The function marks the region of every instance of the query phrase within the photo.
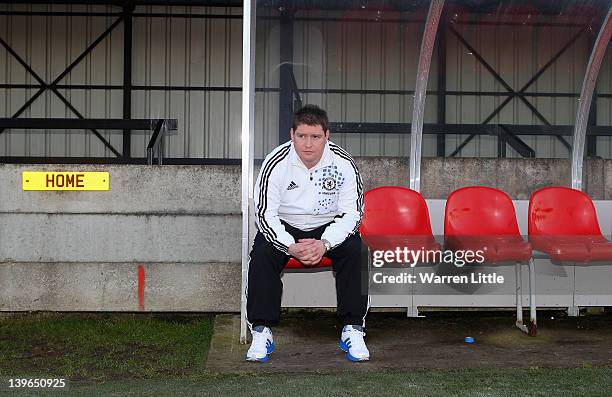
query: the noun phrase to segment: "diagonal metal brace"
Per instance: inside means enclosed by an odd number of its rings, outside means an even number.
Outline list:
[[[30,107],[33,102],[49,88],[79,119],[84,119],[84,116],[57,90],[56,85],[76,66],[102,41],[112,32],[115,27],[119,25],[123,18],[121,15],[77,57],[52,83],[47,84],[14,50],[0,37],[0,43],[26,70],[40,83],[40,89],[25,102],[24,105],[13,114],[11,118],[17,118]],[[121,155],[102,135],[97,129],[90,129],[94,134],[115,156],[120,157]],[[4,132],[6,128],[0,128],[0,134]]]
[[[530,80],[517,91],[514,91],[503,79],[465,39],[451,26],[448,26],[450,30],[457,38],[496,79],[509,91],[509,95],[481,124],[486,124],[490,121],[509,103],[517,96],[545,125],[552,126],[550,122],[525,98],[524,93],[549,67],[553,65],[562,54],[577,41],[580,36],[587,30],[586,26],[582,27],[547,63],[534,74]],[[471,133],[449,156],[454,157],[477,135]],[[571,146],[566,139],[560,136],[555,136],[566,148],[571,149]]]

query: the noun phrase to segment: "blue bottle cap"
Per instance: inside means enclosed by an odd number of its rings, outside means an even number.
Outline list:
[[[469,336],[468,336],[464,338],[464,342],[466,343],[470,343],[470,344],[475,342],[475,339],[473,337]]]

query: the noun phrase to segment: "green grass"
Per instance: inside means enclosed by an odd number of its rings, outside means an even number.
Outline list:
[[[177,380],[113,381],[96,384],[71,384],[69,389],[60,395],[151,395],[194,396],[198,395],[259,396],[464,396],[610,396],[612,389],[612,368],[582,369],[505,369],[435,370],[385,371],[364,373],[314,374],[240,375],[206,376],[198,380]],[[59,395],[55,392],[46,395]]]
[[[0,377],[45,375],[45,377],[60,376],[76,380],[101,381],[111,379],[196,378],[202,374],[212,331],[212,320],[207,316],[128,314],[81,314],[47,315],[43,314],[7,317],[0,320]]]
[[[7,317],[0,320],[0,394],[7,391],[7,377],[63,377],[68,379],[68,388],[62,392],[50,392],[46,395],[174,395],[289,396],[293,395],[334,396],[557,396],[612,396],[612,368],[586,368],[560,369],[541,368],[525,369],[402,370],[383,370],[366,372],[257,374],[253,373],[222,375],[206,372],[204,366],[212,331],[212,322],[209,316],[129,314],[39,314]],[[40,391],[25,390],[18,395],[42,395]]]

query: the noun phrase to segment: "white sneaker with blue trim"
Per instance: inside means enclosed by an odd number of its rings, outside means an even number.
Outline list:
[[[364,341],[365,331],[364,333],[361,326],[351,325],[345,325],[340,338],[339,347],[346,353],[346,358],[351,361],[365,361],[369,360],[370,356],[369,350],[367,348]]]
[[[251,345],[246,355],[246,361],[265,362],[269,360],[269,356],[275,349],[272,332],[270,328],[262,326],[258,326],[252,329],[252,340]]]

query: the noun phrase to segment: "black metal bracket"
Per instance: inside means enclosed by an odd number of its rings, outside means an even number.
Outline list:
[[[142,165],[147,165],[149,160],[145,157],[133,157],[126,159],[114,157],[31,157],[9,156],[0,156],[0,164],[4,163],[13,164],[119,164]],[[229,158],[163,158],[164,165],[230,165],[241,166],[241,159]],[[263,161],[262,159],[255,159],[255,164],[261,165]]]
[[[106,130],[122,130],[123,135],[127,130],[131,135],[134,131],[141,130],[153,130],[147,149],[147,163],[152,166],[155,154],[158,160],[158,164],[162,165],[164,142],[165,135],[171,133],[176,133],[178,130],[178,123],[176,119],[76,119],[56,118],[52,119],[40,118],[0,118],[0,127],[2,130],[7,129],[43,129],[56,130],[75,129]],[[117,156],[123,160],[122,163],[129,163],[129,158]]]
[[[153,165],[154,161],[155,155],[157,155],[158,165],[163,165],[164,138],[167,128],[164,120],[158,120],[155,126],[154,131],[150,139],[149,143],[147,147],[147,161],[148,165]]]
[[[522,157],[527,158],[535,158],[535,150],[534,150],[516,135],[512,132],[508,126],[504,125],[499,125],[499,130],[501,133],[499,136],[501,142],[509,144],[512,148],[518,152]],[[500,157],[506,157],[505,152],[505,146],[503,149],[503,156]]]
[[[571,125],[521,125],[499,124],[440,124],[424,123],[423,128],[423,134],[448,134],[452,135],[463,134],[506,136],[509,134],[514,135],[549,136],[572,136],[574,127]],[[333,122],[329,124],[333,133],[367,133],[390,134],[411,134],[411,123],[357,123]],[[612,136],[612,126],[587,126],[587,136]]]
[[[47,129],[51,130],[78,129],[126,130],[140,130],[142,131],[153,130],[160,120],[166,122],[168,131],[177,132],[178,123],[176,119],[97,119],[51,118],[0,118],[0,129]]]
[[[292,69],[291,67],[290,72],[292,91],[294,97],[293,106],[293,110],[295,111],[299,109],[303,106],[303,101],[301,97],[299,87],[298,89],[297,81],[296,81],[293,68]]]

